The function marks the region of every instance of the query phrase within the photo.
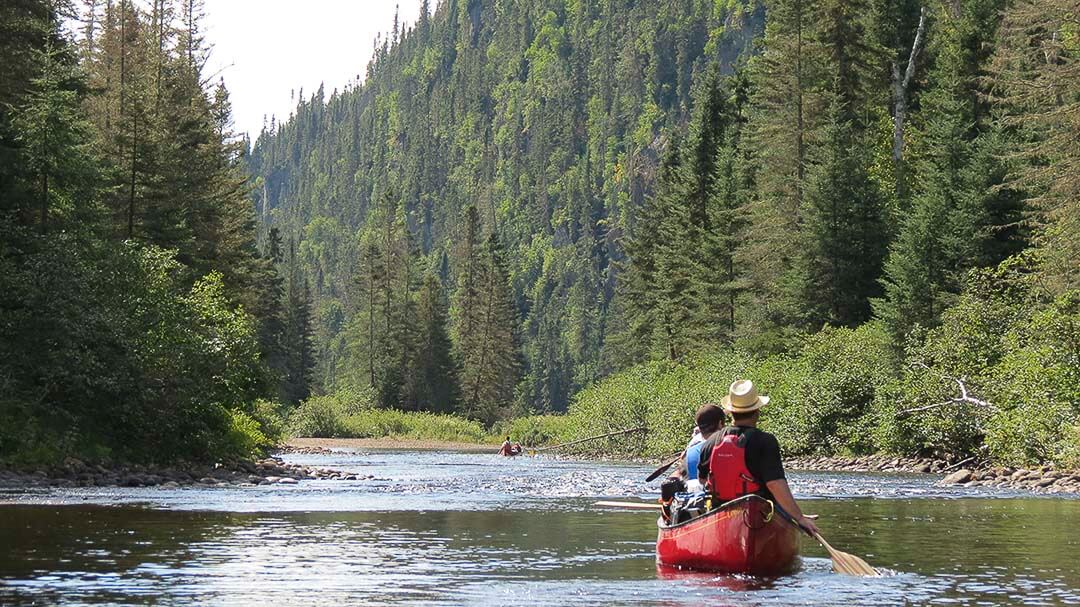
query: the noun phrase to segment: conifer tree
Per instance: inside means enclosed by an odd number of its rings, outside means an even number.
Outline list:
[[[965,6],[962,12],[940,22],[931,49],[937,59],[922,99],[923,121],[916,150],[918,160],[915,166],[918,175],[911,210],[902,219],[900,231],[890,250],[882,281],[886,298],[874,302],[874,311],[891,330],[898,345],[904,343],[907,333],[916,326],[935,327],[941,313],[961,291],[965,273],[972,268],[995,265],[1022,247],[1022,238],[1015,227],[1021,218],[1018,193],[1003,185],[1006,167],[1002,161],[1003,134],[990,117],[979,94],[981,76],[998,18],[991,5]]]
[[[1048,287],[1056,294],[1080,285],[1080,172],[1080,153],[1077,149],[1075,134],[1080,131],[1080,48],[1077,44],[1076,24],[1077,6],[1073,0],[1019,0],[1007,8],[1001,29],[1000,44],[990,66],[996,111],[1010,131],[1018,134],[1020,163],[1010,172],[1009,181],[1017,190],[1026,191],[1034,211],[1033,221]]]
[[[411,408],[446,413],[454,411],[460,394],[452,352],[452,345],[448,332],[448,321],[447,304],[439,279],[434,273],[429,272],[424,275],[423,284],[417,296],[416,318],[418,339],[412,365],[407,371],[408,383],[404,400],[407,408]]]

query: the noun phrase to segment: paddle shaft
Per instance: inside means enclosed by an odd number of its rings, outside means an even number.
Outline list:
[[[683,453],[681,451],[680,454],[670,461],[662,465],[655,470],[646,478],[646,482],[651,482],[662,474],[683,457]]]
[[[835,549],[818,533],[812,531],[798,521],[789,513],[780,506],[774,503],[775,511],[788,521],[795,525],[805,533],[818,541],[828,552],[833,563],[834,568],[837,572],[851,575],[872,576],[880,576],[879,572],[859,557]]]
[[[638,510],[645,510],[654,511],[662,508],[661,504],[657,503],[628,502],[608,501],[599,501],[592,504],[595,506],[624,508]]]

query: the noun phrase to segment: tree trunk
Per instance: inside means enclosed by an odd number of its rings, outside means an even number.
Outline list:
[[[135,200],[137,167],[138,122],[138,117],[136,113],[133,113],[133,125],[131,155],[131,164],[130,187],[128,211],[128,238],[133,238]]]
[[[894,123],[893,158],[898,176],[902,167],[904,146],[904,132],[907,109],[909,88],[915,72],[916,61],[922,45],[926,24],[926,7],[920,9],[920,18],[905,72],[901,74],[899,62],[894,61],[891,66],[893,85],[894,107]]]

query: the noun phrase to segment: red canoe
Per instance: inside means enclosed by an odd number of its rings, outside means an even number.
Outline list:
[[[661,518],[658,522],[657,563],[662,566],[729,573],[741,573],[767,576],[788,573],[798,567],[799,529],[775,511],[771,502],[757,495],[748,495],[727,503],[704,515],[676,525],[667,525]]]

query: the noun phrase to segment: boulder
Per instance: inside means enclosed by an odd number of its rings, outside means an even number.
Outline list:
[[[943,484],[960,484],[969,482],[972,478],[973,474],[971,470],[965,469],[961,469],[946,476],[941,482]]]
[[[286,484],[290,485],[294,484],[298,484],[298,482],[295,478],[285,477],[278,480],[276,484]]]

